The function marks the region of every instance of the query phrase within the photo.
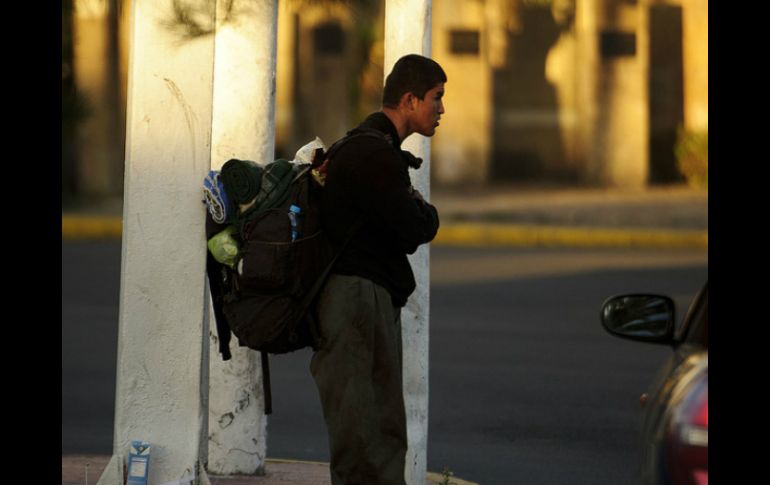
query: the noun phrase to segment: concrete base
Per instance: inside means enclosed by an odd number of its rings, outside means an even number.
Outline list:
[[[62,485],[88,485],[91,477],[101,471],[101,475],[96,485],[124,485],[126,473],[125,466],[126,457],[122,455],[114,455],[107,461],[105,456],[62,456]],[[167,482],[162,485],[186,485],[190,484],[201,485],[212,485],[206,471],[197,466],[195,467],[199,469],[197,479]]]
[[[266,464],[266,473],[262,476],[231,475],[227,476],[207,476],[202,473],[200,484],[217,485],[324,485],[330,484],[328,463],[291,460],[267,459]],[[104,480],[108,473],[115,473],[114,477],[122,477],[122,471],[116,468],[110,472],[110,467],[122,466],[123,461],[120,457],[104,455],[63,455],[62,460],[62,485],[75,485],[94,484],[94,478],[101,473]],[[444,479],[443,473],[427,472],[426,485],[440,485]],[[452,475],[449,482],[458,485],[478,485]],[[99,483],[121,483],[119,482],[104,482],[100,479]]]
[[[124,483],[125,469],[125,456],[121,455],[113,455],[100,477],[96,485],[121,485]],[[64,457],[62,463],[62,473],[63,485],[65,476],[64,471]]]

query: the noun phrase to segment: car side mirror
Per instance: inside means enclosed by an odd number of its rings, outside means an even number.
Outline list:
[[[669,344],[673,344],[675,321],[675,305],[672,299],[666,296],[645,294],[630,294],[616,296],[609,299],[603,304],[601,314],[602,325],[609,333],[624,338],[640,341]]]

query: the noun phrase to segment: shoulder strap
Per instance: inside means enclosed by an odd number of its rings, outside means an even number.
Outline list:
[[[373,128],[356,128],[347,132],[346,136],[334,143],[319,162],[324,161],[330,158],[345,144],[352,139],[362,136],[367,136],[381,139],[389,143],[392,147],[398,151],[405,160],[408,166],[418,170],[423,162],[422,158],[417,157],[410,152],[396,147],[392,140],[391,136]]]
[[[366,136],[380,139],[392,144],[392,142],[386,134],[378,130],[370,128],[355,128],[355,129],[348,131],[344,137],[334,143],[325,154],[324,159],[329,159],[333,157],[340,148],[353,139]]]
[[[363,220],[358,220],[350,228],[347,236],[343,244],[319,277],[312,288],[306,295],[301,304],[301,317],[307,315],[310,320],[310,329],[313,340],[314,351],[318,349],[320,343],[319,340],[320,338],[314,316],[309,311],[311,305],[325,283],[334,265],[355,235],[358,233],[363,224]]]

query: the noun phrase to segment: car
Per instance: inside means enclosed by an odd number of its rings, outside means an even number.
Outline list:
[[[643,394],[640,401],[643,407],[641,438],[642,442],[641,481],[642,485],[707,485],[708,481],[708,281],[694,298],[680,326],[676,326],[674,301],[669,296],[650,294],[625,294],[612,297],[605,301],[601,310],[601,321],[605,330],[616,336],[637,341],[672,346],[673,353],[660,369],[647,393]]]

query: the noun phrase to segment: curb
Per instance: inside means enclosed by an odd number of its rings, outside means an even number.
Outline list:
[[[568,247],[667,248],[679,249],[686,248],[708,249],[708,231],[690,230],[644,229],[626,229],[583,227],[543,226],[510,224],[480,223],[456,223],[442,226],[432,244],[434,245],[491,247],[498,246],[564,246]]]
[[[602,247],[633,248],[708,249],[708,231],[696,230],[637,229],[547,226],[490,223],[449,223],[441,226],[432,246],[464,246],[487,247],[503,246],[524,247],[542,246],[549,247]],[[122,218],[116,217],[62,215],[62,240],[89,240],[120,239],[122,235]]]
[[[320,466],[329,467],[329,462],[324,462],[301,460],[274,458],[266,458],[264,463],[294,464]],[[479,485],[478,483],[465,480],[455,477],[453,473],[449,471],[449,483],[452,485]],[[445,478],[445,474],[441,473],[426,471],[426,478],[431,481],[440,485]]]
[[[448,483],[452,485],[479,485],[478,483],[465,480],[461,479],[457,477],[452,474],[448,477],[442,474],[433,472],[427,472],[426,477],[429,480],[434,482],[438,484],[447,483],[444,479],[448,478]]]
[[[98,216],[84,216],[66,215],[62,214],[62,239],[71,240],[104,239],[121,239],[122,235],[122,218],[118,217]]]

